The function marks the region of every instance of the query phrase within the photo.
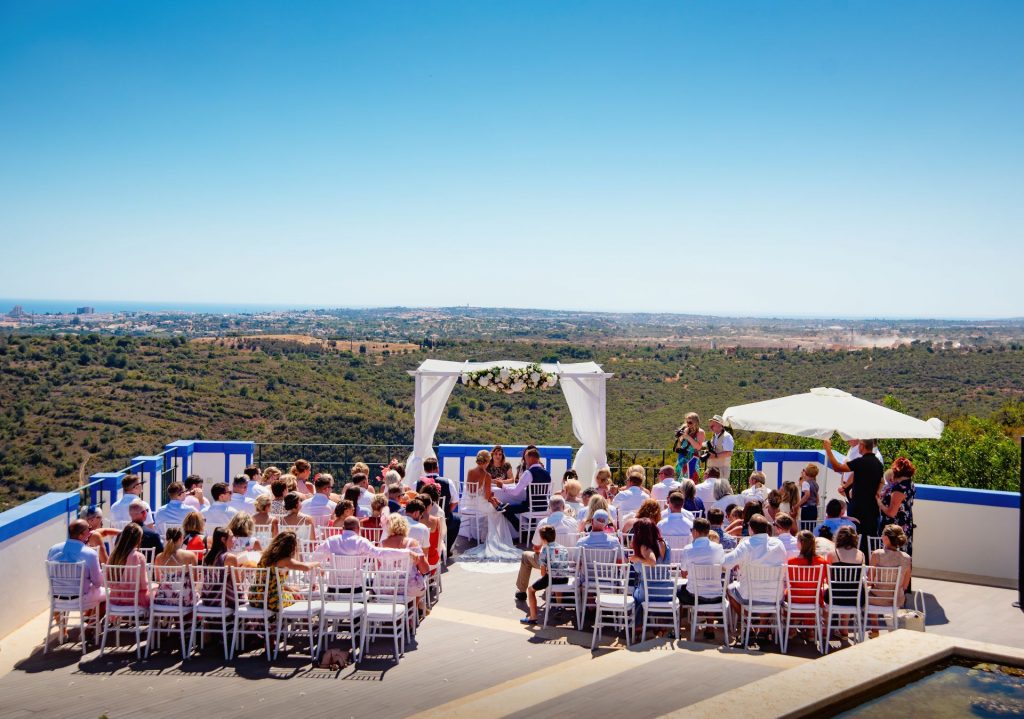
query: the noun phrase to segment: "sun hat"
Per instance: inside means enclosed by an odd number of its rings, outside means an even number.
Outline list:
[[[716,422],[724,426],[726,424],[722,416],[717,414],[711,418],[709,422]]]

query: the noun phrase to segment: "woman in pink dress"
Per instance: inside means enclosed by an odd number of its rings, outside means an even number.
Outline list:
[[[148,607],[150,603],[150,586],[146,559],[139,549],[142,539],[142,530],[138,524],[129,523],[121,532],[108,560],[108,566],[139,567],[138,578],[139,588],[137,605],[143,607]],[[117,605],[131,605],[133,601],[133,593],[128,587],[116,586],[108,588],[108,602]]]

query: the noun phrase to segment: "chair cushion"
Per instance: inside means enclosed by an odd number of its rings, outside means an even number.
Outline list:
[[[361,615],[365,610],[365,605],[359,602],[339,601],[329,601],[324,603],[322,613],[327,617],[345,617]]]
[[[370,602],[364,605],[366,616],[372,618],[393,618],[405,616],[406,606],[402,604],[397,604]]]
[[[236,614],[243,618],[254,619],[269,618],[274,616],[274,613],[266,609],[259,608],[248,605],[244,605],[236,608]]]
[[[602,594],[598,594],[597,601],[600,606],[608,608],[623,608],[625,598],[625,607],[632,607],[635,603],[635,599],[630,595]]]
[[[311,608],[309,601],[298,601],[280,610],[280,613],[285,616],[306,616],[310,614],[317,615],[321,612],[321,607],[319,603],[314,604]]]

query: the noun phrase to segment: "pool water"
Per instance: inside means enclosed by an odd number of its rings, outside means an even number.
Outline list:
[[[985,718],[1024,717],[1024,670],[1014,667],[957,658],[919,671],[911,676],[917,678],[878,697],[859,701],[856,707],[834,715],[838,717],[925,717],[942,719],[948,717],[978,717]]]

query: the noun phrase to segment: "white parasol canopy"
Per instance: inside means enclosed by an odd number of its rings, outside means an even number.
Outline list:
[[[837,431],[844,439],[911,438],[939,439],[945,426],[941,420],[934,418],[924,421],[859,398],[839,389],[818,387],[806,393],[727,408],[723,416],[726,424],[736,429],[772,432],[827,440]]]

